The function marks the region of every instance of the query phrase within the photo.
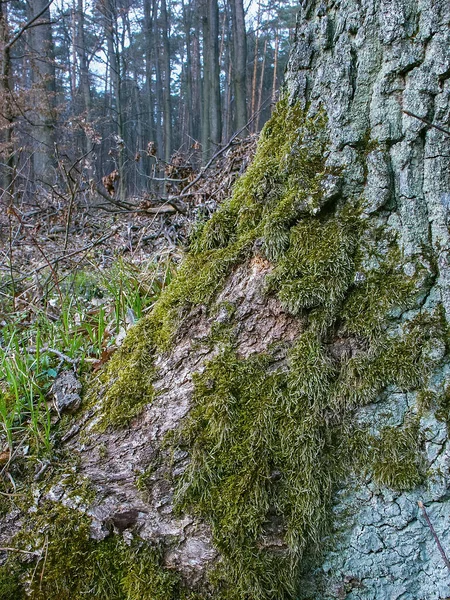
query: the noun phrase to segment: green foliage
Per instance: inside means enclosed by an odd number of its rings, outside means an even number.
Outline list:
[[[426,342],[433,338],[442,339],[444,333],[440,328],[440,318],[436,315],[428,315],[426,313],[406,326],[402,335],[391,336],[383,335],[373,342],[366,352],[362,352],[351,358],[343,365],[337,382],[334,401],[337,410],[367,405],[375,401],[379,393],[388,386],[393,385],[402,390],[419,389],[424,386],[432,364],[424,351]]]
[[[19,586],[18,572],[21,572],[20,580],[28,583],[31,592],[26,596],[36,600],[80,600],[86,598],[102,600],[167,600],[178,598],[179,584],[176,576],[162,567],[158,549],[136,539],[128,546],[120,536],[110,536],[98,543],[89,537],[90,519],[74,510],[62,507],[47,506],[34,520],[28,531],[24,531],[13,541],[17,545],[25,544],[35,550],[41,561],[36,566],[35,561],[20,564],[15,555],[0,571],[0,598],[12,600],[26,597]],[[4,589],[17,594],[9,596],[1,595]],[[45,549],[45,564],[41,550]]]

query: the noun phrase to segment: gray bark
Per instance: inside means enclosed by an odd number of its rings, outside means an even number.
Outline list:
[[[448,126],[450,115],[450,33],[447,1],[369,0],[362,2],[344,0],[327,7],[318,1],[303,2],[294,48],[290,59],[287,84],[291,97],[298,98],[313,114],[319,105],[324,105],[328,116],[331,145],[327,163],[342,169],[343,196],[347,198],[365,198],[367,219],[376,214],[379,222],[397,231],[405,256],[412,258],[434,255],[437,265],[436,280],[423,301],[423,309],[431,309],[440,301],[450,317],[449,244],[450,136],[429,124]],[[337,515],[345,511],[349,518],[338,526],[345,531],[339,544],[324,560],[324,571],[330,579],[330,598],[387,600],[392,598],[437,600],[450,596],[449,574],[416,502],[423,500],[439,537],[449,554],[450,535],[447,525],[450,515],[449,491],[450,487],[449,469],[450,449],[445,424],[428,415],[421,423],[425,438],[425,451],[430,467],[430,477],[424,486],[409,493],[392,493],[369,484],[358,491],[344,490],[335,509]],[[413,394],[402,394],[392,390],[379,404],[368,407],[361,417],[379,425],[385,420],[389,425],[400,426],[409,408],[416,411]],[[448,365],[434,375],[437,388],[449,385]],[[377,143],[363,158],[358,150],[369,139]]]

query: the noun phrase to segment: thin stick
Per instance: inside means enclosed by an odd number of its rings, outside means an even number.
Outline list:
[[[407,110],[403,110],[403,113],[409,116],[417,119],[425,124],[438,130],[450,136],[450,130],[447,129],[433,123],[427,119],[419,116]]]
[[[418,501],[418,507],[422,510],[424,517],[431,532],[435,540],[438,547],[440,553],[446,565],[448,570],[450,571],[450,562],[447,557],[443,547],[441,544],[436,532],[430,520],[424,505],[422,501]]]
[[[59,357],[60,359],[65,361],[73,365],[77,365],[80,359],[73,359],[71,358],[67,355],[56,349],[51,348],[44,345],[41,349],[41,351],[46,352],[52,353]],[[36,348],[32,347],[28,349],[30,353],[36,353]]]
[[[4,552],[8,552],[8,551],[21,553],[31,555],[36,555],[36,551],[27,551],[10,547],[0,547],[0,551]]]

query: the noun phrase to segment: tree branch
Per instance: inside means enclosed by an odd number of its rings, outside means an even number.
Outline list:
[[[44,8],[36,15],[31,18],[18,32],[9,43],[4,46],[4,51],[9,50],[20,38],[39,18],[47,11],[53,2],[53,0],[50,0]]]

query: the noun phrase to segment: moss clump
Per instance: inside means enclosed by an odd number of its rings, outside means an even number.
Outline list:
[[[347,298],[340,312],[340,316],[346,332],[372,339],[379,335],[386,324],[387,318],[392,309],[405,309],[414,306],[415,292],[421,269],[413,276],[406,276],[403,267],[403,259],[397,244],[393,243],[385,256],[379,258],[377,268],[363,270],[359,271],[360,280]]]
[[[183,434],[183,443],[190,449],[191,461],[178,486],[177,499],[179,508],[196,512],[211,523],[214,541],[223,558],[218,577],[221,585],[233,590],[234,598],[267,599],[294,598],[302,567],[319,551],[330,522],[332,495],[338,481],[355,467],[366,471],[369,459],[376,482],[398,489],[409,489],[421,482],[420,455],[416,424],[400,429],[384,429],[378,439],[351,425],[354,410],[374,400],[388,384],[408,391],[423,384],[432,366],[422,349],[428,339],[439,333],[439,318],[422,316],[401,332],[339,365],[330,358],[320,335],[313,327],[301,335],[289,353],[287,370],[276,369],[271,355],[257,355],[244,360],[239,358],[231,346],[227,346],[195,378],[194,405]],[[276,523],[275,540],[271,540]]]
[[[424,467],[421,452],[421,437],[419,423],[412,421],[401,428],[393,427],[383,428],[378,437],[374,438],[372,442],[373,452],[372,472],[376,483],[399,491],[412,489],[421,483],[424,477]]]
[[[41,562],[36,565],[34,561],[20,564],[14,556],[3,570],[21,571],[21,579],[29,589],[26,597],[30,597],[34,600],[79,600],[87,598],[102,600],[167,600],[179,598],[180,591],[177,576],[161,567],[161,555],[157,549],[143,542],[134,541],[130,546],[121,539],[112,535],[99,543],[89,538],[90,519],[74,510],[61,507],[48,507],[45,516],[43,511],[33,524],[34,528],[20,534],[14,542],[18,546],[25,544],[41,556]],[[19,589],[17,577],[11,590],[19,590],[22,595],[0,597],[10,600],[14,598],[24,598],[25,594]],[[9,579],[0,578],[0,591],[6,584]],[[45,563],[43,558],[45,552]]]
[[[0,567],[0,600],[24,600],[26,597],[24,590],[20,583],[18,568],[12,568],[8,564]]]
[[[442,338],[444,333],[441,328],[440,316],[425,313],[406,325],[401,335],[392,336],[385,334],[376,339],[369,347],[366,352],[362,352],[351,358],[342,366],[336,385],[333,402],[337,411],[356,408],[369,404],[375,401],[382,390],[389,386],[394,386],[401,390],[419,389],[423,387],[430,372],[433,362],[426,353],[426,342],[433,338]]]
[[[103,398],[102,413],[99,428],[104,429],[109,426],[121,426],[125,425],[142,410],[143,406],[152,401],[154,396],[153,383],[156,373],[154,365],[154,347],[151,342],[152,329],[150,323],[144,319],[131,328],[121,348],[114,354],[100,380],[106,387]],[[93,393],[98,393],[98,387]]]
[[[353,257],[356,246],[355,228],[335,218],[323,223],[309,217],[291,228],[289,238],[289,248],[280,259],[269,280],[270,289],[278,290],[278,296],[284,308],[294,314],[299,314],[301,310],[324,307],[334,312],[344,297],[353,278],[354,266]]]

